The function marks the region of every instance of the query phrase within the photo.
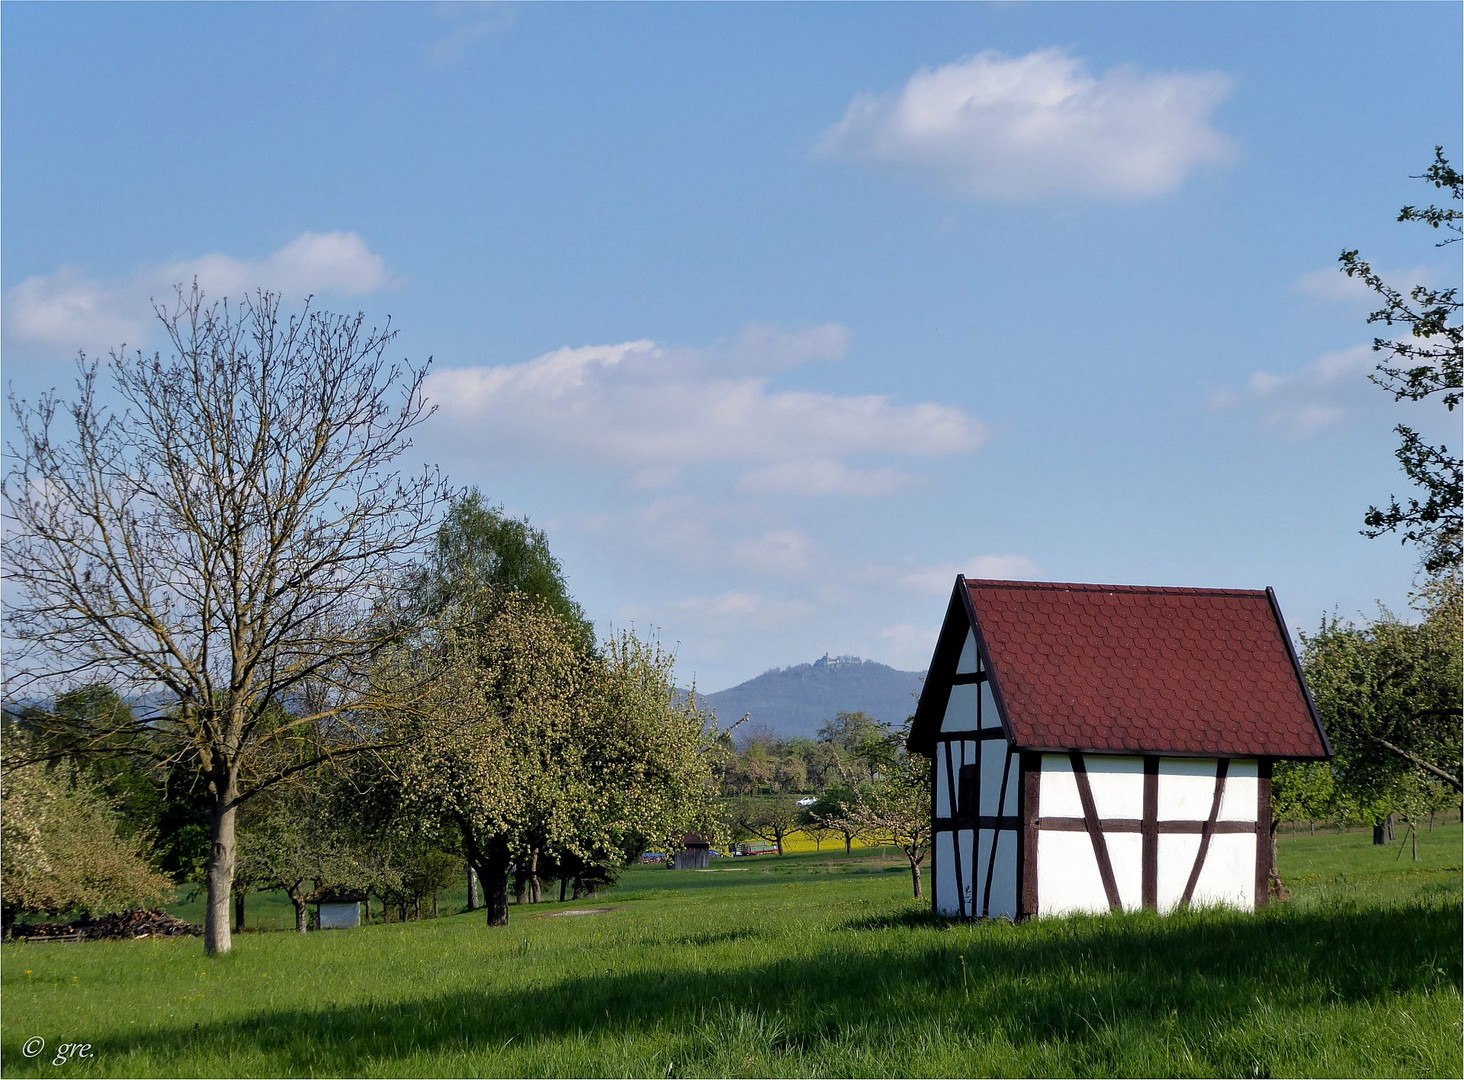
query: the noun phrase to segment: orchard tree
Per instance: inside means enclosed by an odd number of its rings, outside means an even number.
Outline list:
[[[348,832],[340,826],[333,797],[323,777],[317,774],[279,785],[246,804],[239,836],[238,876],[253,889],[281,889],[294,906],[297,932],[307,932],[308,906],[333,889],[361,886],[368,875],[364,860],[358,857]]]
[[[39,760],[29,760],[0,772],[0,909],[7,929],[19,912],[58,914],[79,909],[92,915],[156,903],[172,896],[174,883],[150,866],[145,837],[128,833],[103,793],[65,761],[49,767]],[[24,735],[14,728],[5,734],[8,755],[23,754]]]
[[[1405,338],[1375,337],[1373,347],[1382,357],[1370,379],[1394,395],[1394,400],[1439,401],[1450,413],[1459,405],[1464,388],[1464,331],[1460,319],[1461,303],[1457,286],[1437,290],[1420,284],[1405,292],[1385,282],[1355,250],[1344,251],[1339,258],[1346,276],[1358,279],[1381,298],[1382,306],[1370,314],[1367,322],[1407,330]],[[1370,537],[1399,532],[1404,542],[1419,545],[1427,574],[1458,573],[1461,556],[1461,492],[1464,488],[1460,457],[1443,444],[1433,445],[1411,426],[1400,424],[1395,430],[1401,440],[1396,456],[1409,480],[1421,490],[1401,503],[1395,495],[1386,507],[1370,507],[1366,514],[1364,534]],[[1456,243],[1461,239],[1459,206],[1402,207],[1399,222],[1420,222],[1442,235],[1436,247]],[[1436,147],[1434,164],[1419,178],[1448,195],[1454,205],[1461,201],[1461,175],[1445,158],[1442,147]]]
[[[735,801],[731,808],[732,823],[735,831],[742,836],[753,836],[775,845],[778,855],[782,856],[786,838],[800,828],[803,810],[792,795],[782,794],[771,796],[745,796]]]
[[[510,868],[541,850],[557,861],[571,855],[586,864],[625,858],[705,823],[712,785],[707,718],[679,699],[671,678],[670,656],[627,635],[611,642],[603,655],[584,653],[575,630],[537,598],[511,592],[488,601],[467,593],[457,600],[471,611],[492,611],[486,622],[449,619],[450,628],[418,643],[406,662],[430,668],[430,679],[406,670],[403,682],[423,688],[397,712],[394,760],[409,811],[438,817],[459,831],[463,854],[481,882],[488,925],[507,925]]]
[[[380,705],[368,678],[398,626],[374,615],[401,584],[400,566],[428,537],[445,489],[433,470],[407,477],[395,465],[427,411],[421,392],[426,367],[388,358],[393,332],[311,309],[282,315],[278,296],[261,292],[237,305],[206,302],[196,286],[156,312],[169,346],[151,356],[114,349],[104,367],[82,359],[74,399],[47,394],[34,404],[14,399],[4,500],[10,520],[2,547],[8,573],[7,694],[33,696],[76,676],[107,682],[124,695],[162,694],[172,703],[165,717],[142,716],[82,732],[80,752],[105,752],[141,724],[151,729],[148,750],[161,765],[190,762],[207,788],[209,819],[205,948],[215,954],[231,949],[228,903],[236,862],[236,820],[241,804],[276,781],[373,727]],[[287,723],[272,722],[269,703],[286,700],[297,715]]]
[[[841,820],[849,829],[875,845],[897,846],[909,861],[914,899],[923,898],[921,865],[929,851],[932,835],[930,812],[930,788],[933,762],[921,755],[902,753],[879,779],[861,789],[858,797],[846,810]]]
[[[853,786],[840,783],[828,787],[806,811],[807,817],[825,828],[839,834],[844,841],[846,854],[851,853],[853,840],[860,831],[850,819],[849,812],[859,799],[859,793]]]
[[[179,883],[202,882],[208,847],[208,806],[194,759],[176,759],[160,768],[158,738],[165,739],[172,717],[157,718],[150,724],[138,724],[133,707],[104,683],[78,685],[61,692],[49,707],[23,706],[15,713],[20,729],[30,734],[25,759],[68,764],[73,771],[95,787],[119,813],[119,824],[126,835],[149,834],[155,865]]]
[[[1408,623],[1384,609],[1379,618],[1363,626],[1331,617],[1315,635],[1303,635],[1303,665],[1318,711],[1334,742],[1340,795],[1377,825],[1391,812],[1402,812],[1413,821],[1433,799],[1421,782],[1446,785],[1455,792],[1464,791],[1464,762],[1461,758],[1461,653],[1464,649],[1464,623],[1458,577],[1434,579],[1418,596],[1421,622]]]

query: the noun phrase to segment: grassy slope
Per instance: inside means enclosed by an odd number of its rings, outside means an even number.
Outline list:
[[[608,914],[541,918],[570,904],[513,911],[513,926],[489,932],[473,915],[324,935],[246,934],[231,956],[207,961],[197,940],[4,947],[1,1040],[7,1074],[209,1075],[1016,1075],[1461,1075],[1460,826],[1423,833],[1419,865],[1355,834],[1283,837],[1282,869],[1297,898],[1260,916],[1214,912],[1158,918],[1149,914],[952,926],[931,922],[925,905],[910,901],[904,861],[874,855],[804,855],[723,863],[707,873],[636,868],[598,903]],[[58,1067],[49,1061],[57,1042],[92,1042],[95,1058]],[[32,1034],[45,1037],[52,1051],[28,1062],[18,1048]]]

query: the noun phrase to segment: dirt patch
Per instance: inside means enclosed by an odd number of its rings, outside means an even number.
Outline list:
[[[599,907],[601,908],[583,909],[571,909],[562,911],[545,913],[538,917],[549,918],[575,916],[594,915],[609,912],[615,910],[611,907]]]

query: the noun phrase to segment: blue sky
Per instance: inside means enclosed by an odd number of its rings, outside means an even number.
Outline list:
[[[1432,406],[1396,405],[1369,383],[1369,303],[1334,270],[1340,250],[1355,247],[1398,280],[1457,283],[1459,253],[1394,220],[1399,205],[1430,200],[1418,180],[1437,143],[1459,159],[1462,9],[1453,4],[46,5],[9,2],[1,13],[3,379],[21,397],[71,381],[77,349],[157,345],[147,299],[196,274],[214,296],[264,287],[396,324],[403,356],[436,358],[429,388],[440,407],[413,451],[547,530],[574,592],[602,629],[632,625],[678,647],[678,679],[712,690],[832,651],[923,669],[954,576],[1274,588],[1294,630],[1314,627],[1324,612],[1405,608],[1417,557],[1396,543],[1357,535],[1365,507],[1403,489],[1390,429],[1401,420],[1458,443],[1457,421]]]

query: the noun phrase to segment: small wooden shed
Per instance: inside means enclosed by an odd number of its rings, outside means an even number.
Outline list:
[[[361,902],[365,900],[365,894],[357,891],[337,890],[322,895],[317,904],[317,925],[320,930],[360,927],[360,916]]]
[[[1272,591],[1173,588],[972,580],[958,576],[911,729],[909,748],[934,759],[932,905],[938,914],[963,917],[1011,917],[1220,904],[1250,909],[1266,905],[1270,872],[1271,768],[1276,759],[1325,759],[1332,754]]]
[[[681,849],[674,854],[672,862],[672,869],[706,869],[709,865],[711,842],[710,838],[700,834],[688,833],[681,839]]]

